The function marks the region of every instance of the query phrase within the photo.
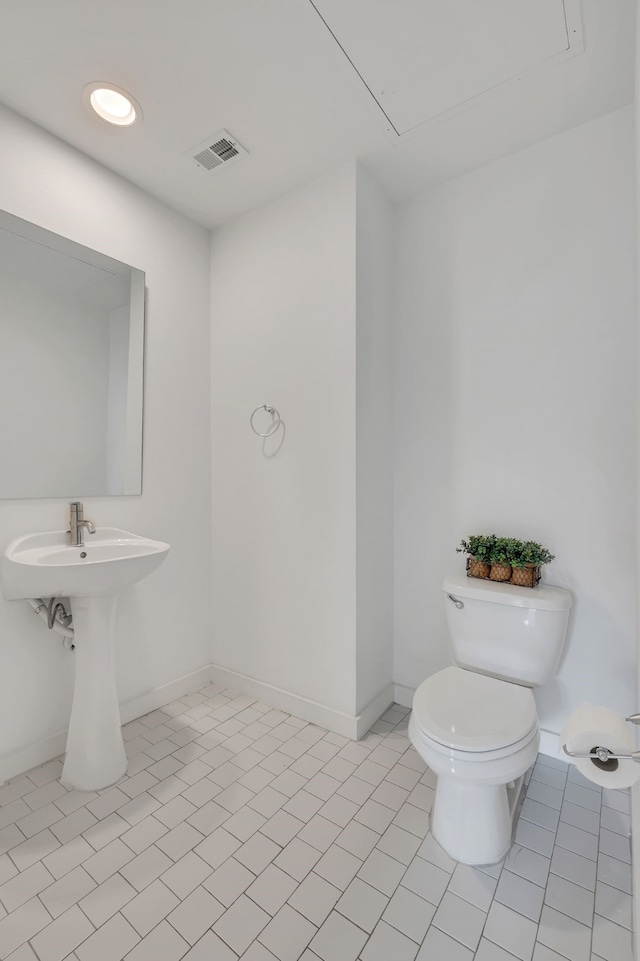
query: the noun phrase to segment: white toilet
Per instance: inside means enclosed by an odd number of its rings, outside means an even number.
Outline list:
[[[448,627],[457,666],[444,669],[425,680],[415,692],[408,733],[416,750],[438,777],[431,824],[433,836],[453,859],[472,865],[495,863],[503,858],[511,845],[512,819],[526,772],[536,759],[540,738],[532,688],[546,684],[556,673],[563,648],[571,603],[569,591],[547,585],[532,589],[463,576],[446,577],[442,585]]]

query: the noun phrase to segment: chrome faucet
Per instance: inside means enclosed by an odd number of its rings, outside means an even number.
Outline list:
[[[83,518],[83,506],[81,502],[70,502],[70,528],[69,530],[71,546],[83,546],[83,529],[86,528],[91,535],[97,531],[94,525],[90,520]]]

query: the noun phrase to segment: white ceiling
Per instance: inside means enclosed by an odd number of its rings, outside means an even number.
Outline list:
[[[230,0],[1,0],[0,101],[204,225],[214,226],[287,191],[357,156],[395,197],[404,197],[626,104],[633,98],[635,0],[581,0],[584,53],[564,49],[580,3],[574,0],[447,0],[315,0]],[[106,79],[130,91],[143,106],[144,121],[128,130],[112,128],[90,115],[80,96],[85,83]],[[225,127],[250,155],[209,173],[193,164],[189,150]],[[398,117],[409,138],[395,136],[379,106],[386,95],[385,111]]]

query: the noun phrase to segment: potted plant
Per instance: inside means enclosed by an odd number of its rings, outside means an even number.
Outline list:
[[[491,565],[490,580],[503,582],[510,581],[512,573],[510,558],[513,548],[513,538],[495,537],[490,554]]]
[[[495,535],[471,535],[468,540],[461,540],[460,545],[455,551],[468,554],[467,568],[470,577],[488,578],[491,570],[491,553],[495,539]]]
[[[522,541],[514,540],[509,551],[509,558],[512,569],[511,583],[520,586],[535,587],[540,577],[540,568],[543,564],[551,562],[554,558],[553,554],[539,543],[531,541]]]

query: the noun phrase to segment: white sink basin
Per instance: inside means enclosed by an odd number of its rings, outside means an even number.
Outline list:
[[[94,535],[86,533],[84,546],[67,545],[68,532],[60,531],[35,533],[19,537],[10,544],[2,559],[2,581],[4,597],[9,600],[57,596],[90,597],[114,594],[145,577],[159,566],[169,549],[169,544],[143,537],[115,528],[98,528]]]
[[[69,546],[67,531],[42,532],[19,537],[10,544],[1,560],[2,591],[7,600],[69,596],[73,618],[75,654],[75,683],[62,783],[71,788],[87,791],[101,790],[119,781],[127,771],[127,760],[121,734],[115,666],[115,618],[118,592],[147,576],[161,564],[170,548],[168,544],[114,528],[100,528],[93,534],[85,534],[85,546]]]

